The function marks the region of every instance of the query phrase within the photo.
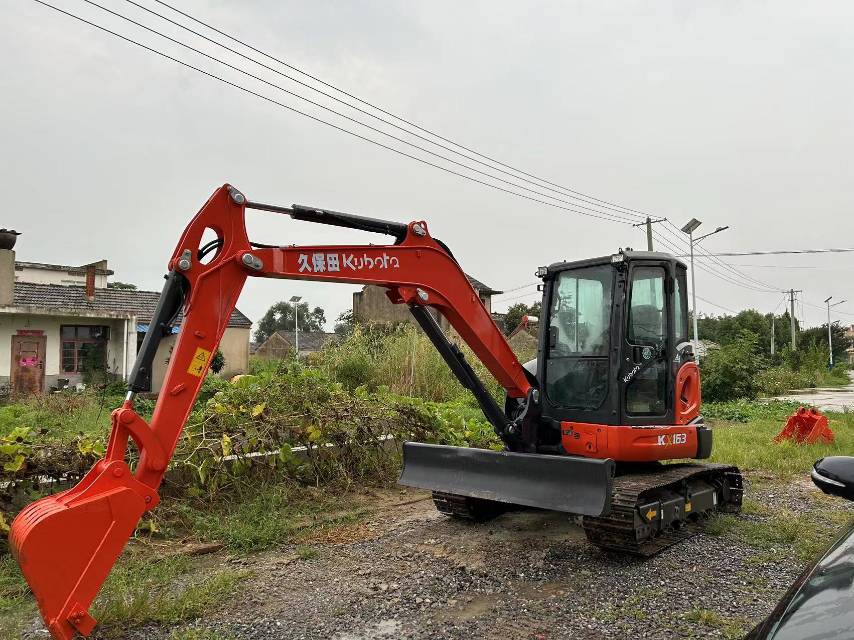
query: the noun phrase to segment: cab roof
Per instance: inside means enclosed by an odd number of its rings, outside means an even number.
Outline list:
[[[686,267],[684,262],[669,253],[652,251],[639,251],[628,249],[624,250],[620,249],[617,253],[609,255],[574,261],[563,261],[550,264],[547,268],[549,273],[571,269],[617,263],[618,262],[630,262],[640,260],[651,260],[672,262]]]

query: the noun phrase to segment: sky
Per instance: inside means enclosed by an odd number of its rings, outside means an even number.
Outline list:
[[[513,179],[538,194],[493,180],[392,140],[233,71],[79,0],[45,1],[264,95],[453,170],[559,206],[550,206],[496,190],[388,151],[232,88],[30,0],[2,0],[0,20],[6,27],[0,46],[0,174],[6,187],[0,226],[20,230],[17,259],[76,265],[107,258],[116,279],[157,291],[180,232],[217,186],[231,182],[253,200],[286,205],[297,203],[393,220],[425,219],[433,235],[449,245],[467,272],[506,295],[494,299],[494,311],[537,299],[534,273],[540,264],[611,254],[621,247],[645,248],[645,232],[627,223],[584,216],[584,207],[639,220],[634,211],[671,221],[654,227],[675,249],[686,250],[678,229],[693,216],[703,222],[697,235],[728,225],[729,229],[701,242],[708,253],[854,247],[854,190],[850,181],[854,140],[854,4],[849,2],[753,1],[431,2],[171,0],[184,11],[300,69],[457,143],[596,200]],[[705,315],[748,309],[783,312],[783,289],[801,289],[796,314],[809,326],[825,323],[824,299],[851,300],[834,308],[834,319],[854,323],[854,253],[732,257],[697,261],[698,310]],[[123,0],[97,2],[247,71],[482,171],[510,178],[393,129],[204,41]],[[354,286],[250,278],[237,307],[256,322],[271,304],[297,295],[326,311],[329,330],[338,314],[350,308]],[[293,221],[278,214],[251,212],[246,219],[252,241],[286,244],[378,243],[378,236]],[[134,2],[202,30],[154,0]],[[277,70],[300,76],[252,53]]]

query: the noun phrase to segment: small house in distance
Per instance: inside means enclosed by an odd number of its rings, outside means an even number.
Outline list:
[[[388,323],[395,324],[405,322],[414,322],[407,306],[403,304],[393,304],[386,295],[386,288],[374,285],[366,285],[359,291],[353,293],[353,316],[356,321],[363,323]],[[465,274],[467,278],[479,297],[488,312],[491,312],[491,300],[493,295],[499,295],[501,291],[495,290],[469,275]],[[438,321],[443,330],[448,330],[449,324],[445,318],[439,316]]]
[[[254,355],[259,357],[280,359],[292,356],[296,349],[296,332],[280,330],[275,332],[255,348]],[[299,331],[299,353],[300,357],[320,351],[326,343],[336,337],[335,333],[307,331]]]
[[[0,249],[0,383],[18,394],[39,393],[84,382],[92,371],[102,372],[112,379],[127,379],[159,298],[159,292],[110,287],[108,280],[113,273],[105,260],[82,266],[71,266],[34,262],[16,262],[13,242]],[[222,372],[226,375],[244,372],[248,365],[250,320],[236,309],[232,315],[220,346],[226,363]],[[150,391],[159,391],[180,326],[180,322],[161,343],[155,358],[149,383]]]

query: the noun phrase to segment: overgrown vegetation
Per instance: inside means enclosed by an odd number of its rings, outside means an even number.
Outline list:
[[[349,486],[386,482],[397,476],[401,439],[500,449],[500,444],[469,393],[460,386],[427,338],[409,325],[391,328],[353,325],[323,351],[299,362],[292,360],[253,360],[249,374],[230,382],[212,374],[206,379],[179,443],[164,490],[171,498],[144,519],[137,536],[223,543],[230,553],[248,553],[286,544],[294,561],[310,561],[318,554],[319,542],[347,531],[358,533],[371,506],[352,500]],[[75,481],[104,453],[112,408],[121,405],[125,389],[119,383],[81,393],[64,392],[26,399],[0,407],[0,466],[1,530],[23,503],[50,488],[40,484],[44,477]],[[151,551],[144,548],[120,561],[95,606],[104,633],[120,638],[127,627],[150,623],[171,624],[197,617],[229,595],[246,573],[205,567],[171,555],[151,563]],[[837,436],[834,444],[808,447],[770,442],[798,404],[741,400],[705,403],[704,414],[715,426],[714,461],[735,464],[748,473],[771,474],[776,480],[806,476],[815,458],[849,452],[854,448],[854,416],[831,413],[830,424]],[[827,383],[826,375],[844,375],[842,368],[830,374],[820,369],[824,356],[818,347],[773,361],[764,355],[758,338],[744,331],[703,362],[704,398],[751,398],[770,390]],[[827,526],[814,527],[810,516],[766,509],[763,504],[747,501],[744,517],[722,516],[711,521],[711,531],[747,542],[764,554],[787,553],[803,559],[817,551],[841,520],[828,511]],[[13,559],[0,555],[0,636],[11,637],[36,611]],[[500,403],[504,392],[464,345],[460,347]],[[691,621],[729,634],[735,629],[699,608]],[[187,629],[174,631],[173,640],[222,640],[218,635]],[[135,407],[149,420],[153,401],[139,398]],[[796,540],[795,531],[813,532]],[[536,354],[519,353],[523,362]]]
[[[834,369],[828,370],[829,356],[826,327],[807,330],[801,334],[798,349],[793,351],[786,343],[777,342],[777,349],[772,356],[770,349],[770,320],[770,316],[764,317],[753,311],[746,311],[734,316],[701,319],[702,335],[718,344],[701,361],[704,400],[723,401],[741,398],[750,399],[760,396],[772,396],[782,394],[789,390],[822,386],[840,386],[848,383],[846,350],[848,342],[839,326],[834,324]],[[765,323],[769,325],[765,334],[756,333]]]
[[[831,455],[850,455],[854,448],[854,413],[828,413],[829,426],[836,433],[833,444],[818,443],[806,446],[787,441],[777,444],[773,443],[773,439],[782,429],[787,419],[801,405],[793,402],[752,402],[742,400],[726,403],[704,403],[703,414],[711,423],[714,433],[714,444],[711,461],[737,465],[743,471],[758,471],[772,473],[776,478],[787,479],[794,475],[807,479],[813,463],[821,457]]]

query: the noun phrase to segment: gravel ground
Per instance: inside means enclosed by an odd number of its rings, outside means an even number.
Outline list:
[[[301,560],[293,547],[242,558],[221,557],[222,562],[253,571],[231,602],[224,602],[218,612],[181,626],[216,632],[226,639],[324,639],[345,640],[493,638],[497,640],[569,638],[587,640],[635,638],[736,637],[766,615],[803,567],[794,559],[761,562],[756,549],[726,536],[699,535],[645,561],[603,552],[587,543],[580,528],[564,515],[533,511],[512,512],[484,525],[455,521],[437,513],[425,493],[394,490],[375,495],[379,510],[370,520],[335,530],[328,540],[316,541],[317,556]],[[796,512],[809,512],[818,503],[809,484],[770,485],[763,483],[753,498],[767,498]],[[148,627],[129,632],[130,640],[167,639],[172,629]],[[699,616],[700,609],[717,615]],[[850,508],[840,501],[833,508]]]

